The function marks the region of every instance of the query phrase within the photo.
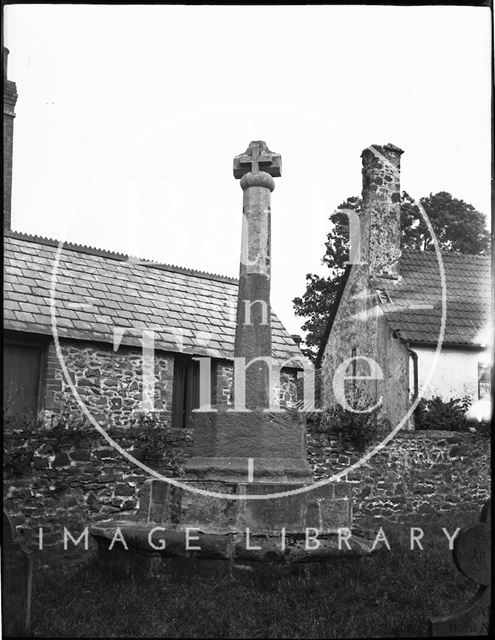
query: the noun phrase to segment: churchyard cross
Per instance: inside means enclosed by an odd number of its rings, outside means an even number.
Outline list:
[[[281,176],[281,156],[270,151],[264,141],[252,141],[246,151],[234,158],[233,169],[234,177],[240,180],[240,185],[243,190],[243,223],[235,343],[234,399],[239,407],[239,394],[243,394],[246,409],[267,409],[273,406],[271,375],[273,371],[272,366],[271,318],[270,295],[271,211],[270,200],[275,184],[273,178]]]
[[[149,479],[140,493],[140,505],[137,521],[119,523],[134,550],[142,550],[148,543],[146,526],[158,524],[168,543],[156,552],[163,556],[178,557],[193,550],[204,557],[233,561],[267,561],[276,557],[288,562],[307,561],[313,552],[299,543],[309,528],[322,534],[314,548],[321,559],[341,553],[338,533],[341,528],[350,529],[352,522],[352,484],[340,481],[303,491],[304,485],[313,485],[313,471],[307,460],[305,413],[277,407],[274,401],[275,383],[282,363],[272,361],[272,348],[270,296],[270,251],[271,193],[275,188],[274,178],[281,175],[281,157],[269,150],[264,141],[252,141],[245,153],[234,157],[233,172],[243,191],[243,220],[234,357],[234,408],[218,406],[193,410],[192,455],[184,466],[184,476],[172,484],[166,479]],[[114,534],[116,522],[93,525],[92,534],[98,540],[101,561],[108,562],[105,547]],[[376,549],[363,538],[356,535],[351,552],[364,555]],[[198,546],[187,548],[189,530],[197,531]],[[238,403],[241,390],[244,402]]]

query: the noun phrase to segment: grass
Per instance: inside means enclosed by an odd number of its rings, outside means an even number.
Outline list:
[[[424,551],[409,549],[409,525],[383,524],[392,551],[384,550],[362,559],[336,559],[330,563],[300,568],[295,575],[283,576],[270,566],[261,567],[252,578],[235,582],[222,578],[215,579],[202,575],[192,578],[186,574],[174,577],[164,575],[136,580],[103,573],[94,559],[83,566],[69,568],[38,566],[34,574],[33,610],[33,634],[44,637],[134,637],[297,638],[410,637],[427,637],[427,617],[452,613],[478,589],[455,568],[442,527],[451,533],[458,527],[473,525],[476,519],[472,514],[452,515],[421,525],[424,530]]]

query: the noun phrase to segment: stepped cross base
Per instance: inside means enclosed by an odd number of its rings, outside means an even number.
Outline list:
[[[118,526],[131,552],[153,558],[155,563],[167,558],[191,558],[228,561],[233,565],[265,561],[287,564],[327,559],[344,555],[367,555],[376,548],[364,535],[352,530],[352,483],[330,482],[321,486],[309,488],[313,483],[311,469],[305,457],[305,422],[297,412],[268,412],[264,411],[222,412],[211,411],[194,413],[193,456],[186,465],[184,478],[178,479],[183,486],[177,486],[164,480],[151,479],[146,481],[139,495],[139,511],[130,520],[102,522],[92,527],[92,534],[98,542],[100,560],[106,564],[119,564],[121,556],[119,542],[108,549]],[[160,550],[150,543],[162,539]],[[132,563],[139,562],[130,554],[124,555]],[[218,495],[205,495],[197,490],[210,492]],[[249,496],[271,496],[278,496],[271,498]]]
[[[167,572],[167,561],[222,560],[230,573],[233,568],[248,567],[260,562],[268,562],[286,566],[347,556],[365,556],[382,547],[382,543],[374,544],[368,533],[352,528],[352,484],[343,482],[330,483],[309,491],[271,499],[232,499],[202,495],[164,481],[152,479],[146,482],[140,494],[140,507],[136,515],[127,520],[101,522],[91,527],[91,532],[98,544],[98,555],[100,563],[107,567],[123,567],[122,562],[129,571],[154,571],[161,567]],[[206,481],[186,481],[188,487],[236,496],[265,495],[302,488],[302,483],[285,484],[262,482],[257,483]],[[119,538],[112,546],[118,528],[129,550],[124,550]]]

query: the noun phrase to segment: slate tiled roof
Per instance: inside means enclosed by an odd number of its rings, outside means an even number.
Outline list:
[[[233,358],[238,283],[235,279],[144,261],[132,262],[125,256],[74,245],[65,245],[61,252],[56,284],[57,329],[59,336],[114,344],[114,326],[155,329],[155,349],[229,359]],[[38,334],[52,334],[50,307],[50,291],[53,268],[58,242],[13,232],[5,236],[4,251],[4,328]],[[297,356],[301,364],[304,357],[277,317],[272,313],[273,357],[279,361]],[[125,331],[120,344],[142,347],[141,335]]]
[[[379,289],[387,294],[382,296],[382,306],[390,326],[405,341],[436,344],[439,336],[441,316],[441,286],[440,271],[435,252],[403,251],[400,261],[400,273],[402,277],[399,281],[387,281],[380,279]],[[487,343],[487,332],[491,331],[489,323],[490,303],[490,258],[485,256],[466,255],[442,252],[443,262],[446,276],[447,308],[444,344],[482,345]]]

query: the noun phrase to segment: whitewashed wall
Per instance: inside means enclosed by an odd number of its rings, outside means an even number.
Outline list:
[[[488,350],[482,351],[477,351],[466,349],[451,349],[443,348],[440,354],[437,365],[431,379],[428,389],[424,395],[428,398],[439,396],[447,402],[451,398],[460,398],[466,395],[470,396],[474,401],[478,401],[478,363],[488,364],[490,360],[490,354]],[[418,354],[418,372],[419,390],[424,384],[433,365],[434,349],[423,347],[414,347],[414,351]],[[409,368],[410,380],[410,389],[413,390],[413,369],[412,364]]]

